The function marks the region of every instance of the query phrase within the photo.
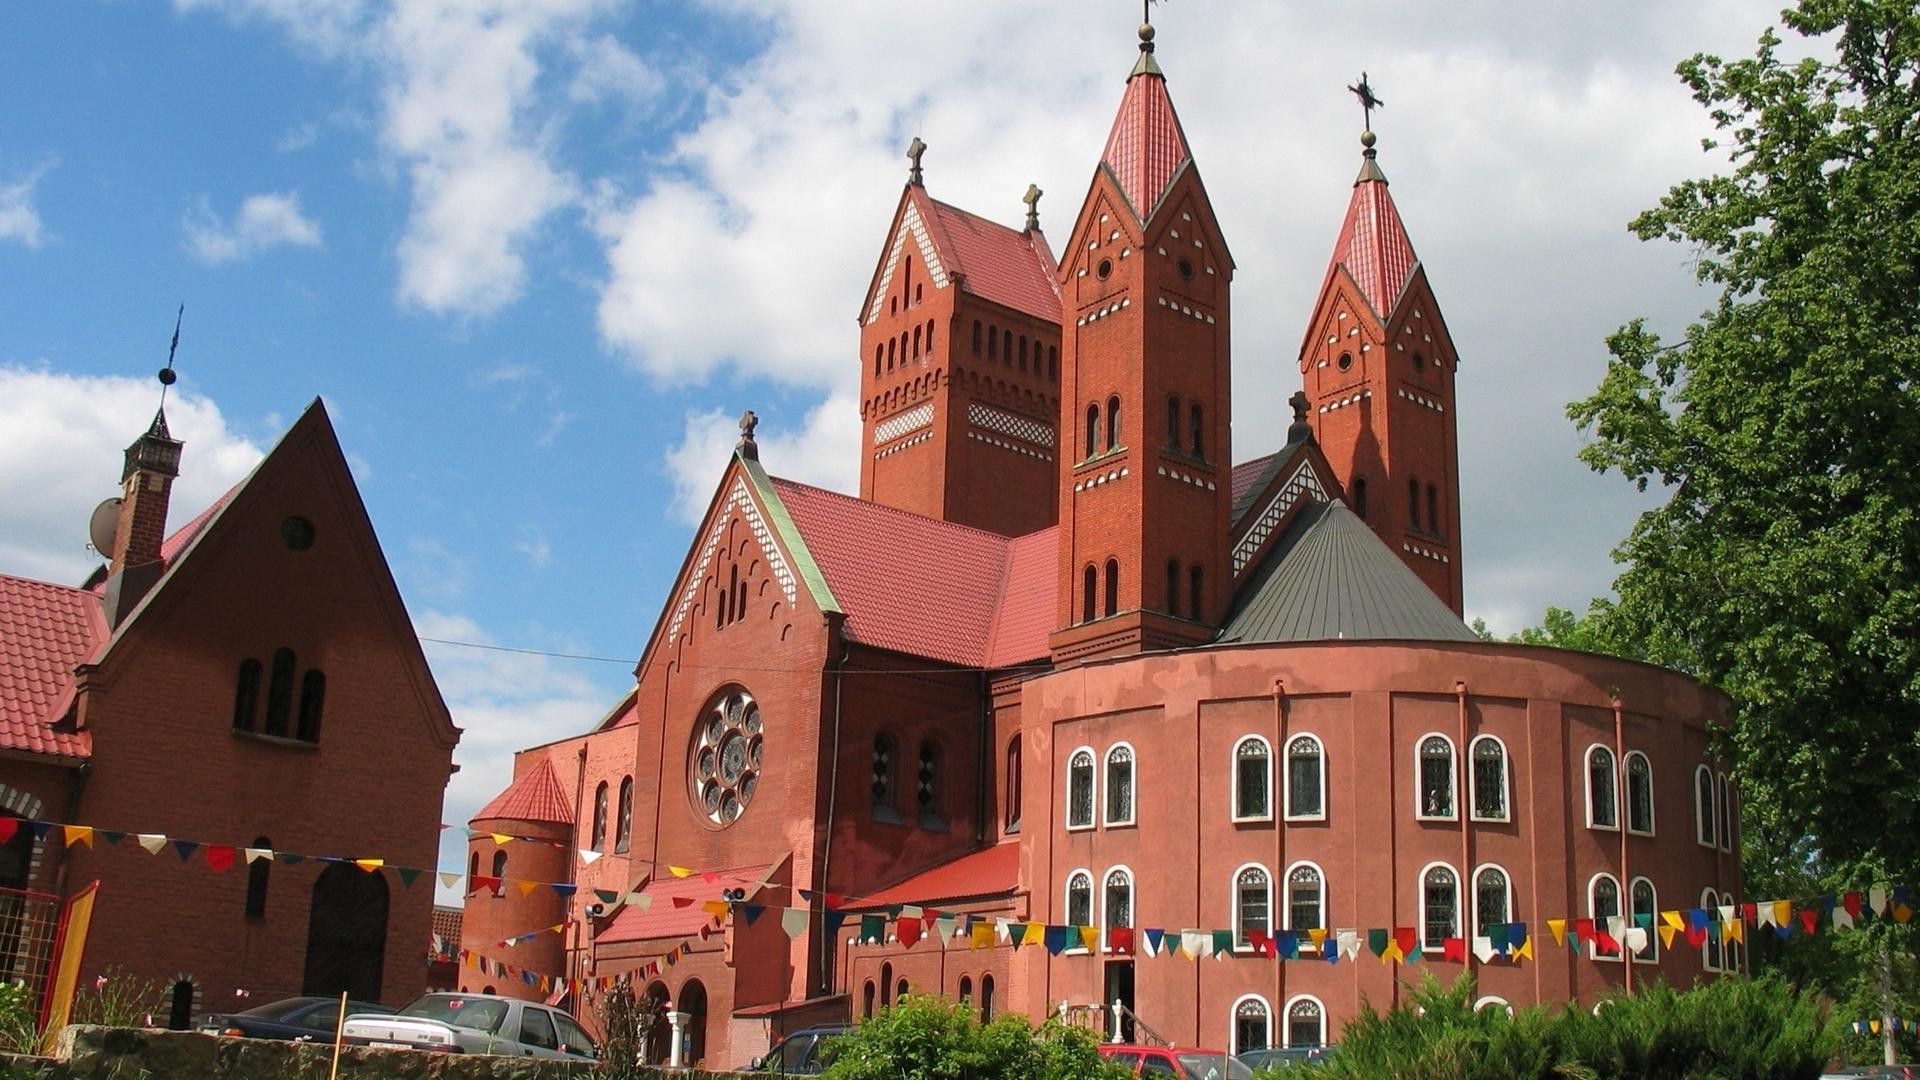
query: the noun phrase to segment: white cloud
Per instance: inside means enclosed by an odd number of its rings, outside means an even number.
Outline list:
[[[184,13],[206,10],[219,10],[240,21],[263,21],[283,26],[297,42],[324,55],[334,55],[349,47],[360,32],[372,5],[365,0],[174,0],[175,9]]]
[[[149,427],[159,400],[158,385],[148,378],[71,376],[27,367],[0,366],[0,455],[0,572],[77,586],[103,560],[87,548],[87,522],[94,505],[117,494],[125,447]],[[175,529],[199,513],[251,470],[263,455],[262,447],[236,431],[212,400],[176,387],[165,408],[171,434],[185,443],[180,476],[172,489],[169,525]]]
[[[44,231],[43,222],[33,202],[34,192],[39,181],[52,167],[51,163],[39,165],[13,182],[0,182],[0,241],[16,241],[29,248],[38,248],[43,241]]]
[[[847,493],[857,492],[859,473],[857,450],[861,429],[856,403],[850,398],[836,393],[807,412],[798,431],[787,432],[763,418],[755,435],[761,464],[773,475]],[[664,470],[674,486],[669,513],[687,524],[699,524],[739,438],[738,415],[714,409],[686,414],[682,440],[667,453]]]
[[[223,222],[203,200],[183,222],[187,250],[202,262],[213,264],[248,259],[266,250],[283,245],[315,247],[321,244],[320,226],[302,213],[298,192],[253,194],[244,200],[231,222]]]
[[[568,88],[569,96],[576,101],[595,105],[610,104],[629,110],[644,107],[653,101],[665,87],[664,77],[611,35],[603,34],[573,45],[578,70]]]

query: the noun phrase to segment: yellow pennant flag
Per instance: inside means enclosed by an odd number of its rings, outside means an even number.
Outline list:
[[[1776,925],[1785,926],[1790,923],[1792,916],[1792,906],[1790,900],[1779,900],[1774,902],[1773,907],[1774,921]]]
[[[1658,929],[1663,948],[1671,948],[1673,940],[1680,928],[1663,923]]]
[[[516,879],[515,878],[514,883],[523,896],[529,896],[534,889],[538,888],[542,883],[537,881]]]
[[[62,827],[66,846],[71,847],[77,844],[91,848],[93,837],[93,829],[87,826],[73,825],[63,825]]]
[[[1324,928],[1311,928],[1307,932],[1310,941],[1315,952],[1320,952],[1328,935],[1328,931]]]
[[[1728,942],[1744,941],[1745,936],[1744,929],[1744,922],[1738,919],[1724,920],[1720,923],[1723,938]]]
[[[1090,951],[1095,950],[1098,944],[1099,936],[1099,928],[1091,926],[1083,926],[1075,928],[1084,948]]]
[[[726,901],[705,901],[701,905],[704,911],[715,916],[723,916],[727,913],[728,907]]]
[[[1880,1033],[1882,1024],[1880,1020],[1877,1019],[1869,1021],[1870,1030],[1876,1035]]]
[[[1562,918],[1551,918],[1546,921],[1557,947],[1564,944],[1566,920]]]
[[[1037,921],[1027,924],[1021,943],[1025,945],[1035,945],[1044,944],[1045,936],[1045,926]]]
[[[694,872],[689,868],[669,865],[668,870],[675,878],[687,878]]]
[[[995,928],[991,922],[977,922],[972,927],[970,937],[970,948],[975,949],[991,948],[995,942]]]
[[[1529,934],[1521,943],[1511,949],[1512,956],[1516,959],[1533,959],[1533,941]]]
[[[1676,931],[1685,929],[1685,922],[1681,913],[1677,910],[1661,911],[1661,917],[1666,926]]]
[[[508,834],[491,833],[491,838],[496,845],[503,846],[516,839],[512,835]]]
[[[1404,962],[1406,954],[1399,944],[1397,940],[1390,936],[1386,947],[1381,954],[1381,962],[1385,964],[1391,962]]]
[[[364,871],[371,873],[376,871],[384,865],[384,860],[376,858],[354,860],[354,863]]]

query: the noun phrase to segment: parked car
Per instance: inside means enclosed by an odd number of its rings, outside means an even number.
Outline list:
[[[297,996],[253,1007],[239,1012],[204,1014],[194,1020],[193,1026],[196,1031],[223,1036],[288,1040],[333,1041],[341,1012],[341,1003],[338,997]],[[394,1009],[375,1003],[348,1001],[348,1014],[373,1014],[392,1013]]]
[[[343,1038],[349,1044],[417,1049],[451,1053],[487,1054],[573,1060],[595,1060],[598,1054],[592,1041],[569,1013],[548,1006],[496,995],[429,992],[392,1014],[360,1013],[346,1017]]]
[[[753,1060],[747,1071],[784,1076],[805,1076],[822,1074],[836,1053],[830,1041],[851,1032],[852,1026],[841,1024],[810,1027],[790,1034],[773,1045],[766,1054]]]
[[[1278,1067],[1314,1065],[1322,1062],[1331,1051],[1331,1047],[1271,1047],[1262,1049],[1243,1051],[1237,1058],[1254,1071]]]
[[[1136,1076],[1148,1077],[1169,1076],[1187,1080],[1253,1080],[1253,1070],[1224,1051],[1194,1048],[1153,1046],[1126,1044],[1104,1044],[1099,1047],[1100,1054],[1132,1067]]]
[[[1860,1066],[1822,1073],[1822,1080],[1860,1080],[1860,1078],[1876,1078],[1876,1080],[1920,1080],[1920,1065],[1910,1064]]]

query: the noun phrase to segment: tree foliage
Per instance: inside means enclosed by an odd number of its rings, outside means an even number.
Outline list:
[[[1132,1074],[1101,1057],[1090,1033],[1051,1020],[1036,1031],[1021,1014],[1005,1013],[982,1025],[967,1004],[949,1004],[929,996],[910,995],[861,1024],[855,1032],[839,1040],[833,1062],[825,1074],[825,1080],[1111,1080],[1123,1080]]]
[[[1727,690],[1736,703],[1727,749],[1740,770],[1747,829],[1810,841],[1805,853],[1851,879],[1912,881],[1920,867],[1920,536],[1920,106],[1920,7],[1911,0],[1803,0],[1781,16],[1812,57],[1786,59],[1778,31],[1763,33],[1754,57],[1729,61],[1698,54],[1677,69],[1718,130],[1731,170],[1681,183],[1630,225],[1639,236],[1689,245],[1702,282],[1719,289],[1718,301],[1671,346],[1636,319],[1608,339],[1611,361],[1595,394],[1569,406],[1569,416],[1593,437],[1580,454],[1589,466],[1666,490],[1666,503],[1643,514],[1619,549],[1617,630],[1654,661],[1689,669]]]

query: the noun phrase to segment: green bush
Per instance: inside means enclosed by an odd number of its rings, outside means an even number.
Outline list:
[[[929,997],[909,995],[838,1041],[836,1058],[825,1074],[825,1080],[1124,1080],[1132,1073],[1101,1058],[1091,1034],[1050,1021],[1036,1031],[1022,1015],[1003,1014],[983,1026],[966,1004],[948,1004]]]

